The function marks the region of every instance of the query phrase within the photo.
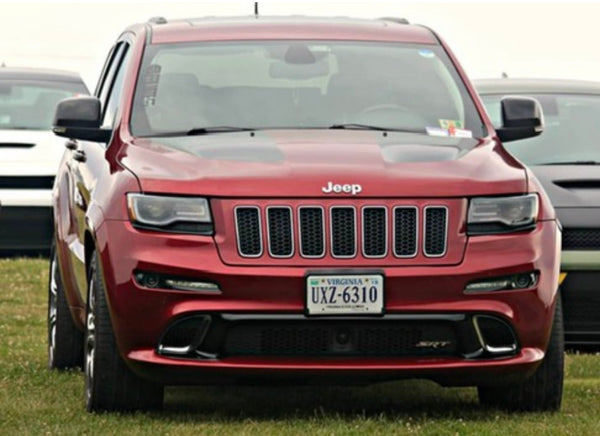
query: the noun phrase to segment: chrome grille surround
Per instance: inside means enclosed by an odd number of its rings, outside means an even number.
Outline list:
[[[432,258],[445,256],[447,249],[448,227],[448,210],[447,206],[441,205],[429,205],[424,207],[424,211],[423,213],[424,217],[423,245],[422,249],[425,256]],[[443,239],[442,243],[443,249],[441,250],[428,250],[428,243],[432,243],[427,237],[428,231],[433,231],[431,225],[428,225],[428,212],[436,210],[434,211],[443,210],[444,212],[443,218],[444,218],[442,231]],[[439,243],[439,241],[435,241],[434,243]]]
[[[398,258],[412,258],[416,257],[418,253],[420,229],[419,222],[420,222],[419,209],[417,206],[408,205],[394,206],[392,210],[394,220],[393,227],[393,244],[394,242],[393,252],[394,256]],[[415,210],[415,219],[414,244],[414,249],[412,253],[404,254],[398,254],[397,240],[398,234],[398,226],[396,220],[397,210]]]
[[[290,206],[282,205],[281,206],[275,205],[266,206],[266,218],[267,240],[267,244],[269,255],[274,258],[289,258],[293,256],[295,251],[294,242],[294,227],[293,211]],[[272,232],[271,227],[275,219],[271,217],[271,212],[282,210],[287,210],[288,212],[289,226],[284,230],[289,233],[289,235],[285,235],[280,232]],[[282,254],[274,253],[273,246],[274,243],[272,233],[276,233],[275,237],[280,239],[277,245],[289,245],[290,249],[288,254]],[[289,243],[286,239],[289,238]]]
[[[261,212],[260,208],[257,206],[236,206],[234,210],[235,223],[236,231],[236,238],[238,251],[240,256],[248,258],[258,258],[262,256],[264,251],[263,242]],[[259,244],[260,250],[256,253],[246,253],[242,244],[247,242],[246,241],[242,241],[242,237],[240,235],[240,212],[245,211],[249,211],[252,210],[256,210],[257,214],[257,228]],[[256,231],[253,228],[252,231]]]
[[[326,253],[326,234],[325,211],[324,207],[319,205],[303,205],[298,207],[298,228],[299,252],[300,256],[304,258],[310,259],[314,259],[323,258]],[[307,252],[304,251],[305,247],[302,231],[303,225],[304,219],[303,221],[302,212],[304,210],[310,210],[312,209],[316,209],[320,210],[320,214],[321,224],[320,244],[322,245],[322,252],[315,254],[304,254]]]
[[[330,223],[329,227],[330,235],[330,241],[331,255],[333,258],[344,259],[350,259],[356,257],[358,249],[357,244],[358,240],[357,236],[358,232],[356,207],[349,205],[340,205],[338,206],[331,206],[329,215]],[[352,210],[352,228],[350,229],[352,232],[352,236],[350,237],[345,234],[341,235],[336,235],[337,231],[334,231],[334,226],[338,225],[340,220],[347,219],[344,217],[334,218],[335,211],[347,211]],[[346,241],[336,241],[336,236],[346,238],[353,238],[353,249],[351,254],[335,254],[338,247]],[[343,249],[339,249],[342,251],[347,251]],[[339,222],[334,222],[335,220]]]
[[[385,206],[370,205],[366,205],[361,208],[362,218],[362,224],[361,235],[362,245],[362,255],[366,258],[384,258],[388,255],[389,247],[389,222],[388,211]],[[367,254],[367,247],[365,235],[367,234],[366,228],[367,222],[366,223],[365,212],[368,210],[384,210],[384,230],[383,235],[385,248],[383,253],[379,255]]]

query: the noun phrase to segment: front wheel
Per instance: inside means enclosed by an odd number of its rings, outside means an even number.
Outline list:
[[[48,288],[48,307],[47,318],[48,340],[48,367],[51,369],[58,369],[60,370],[69,368],[82,367],[83,361],[83,351],[82,347],[83,339],[83,334],[76,326],[70,311],[60,273],[58,259],[54,244],[51,249]]]
[[[156,409],[162,407],[163,397],[163,387],[149,382],[135,375],[126,365],[121,357],[117,348],[107,303],[105,289],[98,257],[94,252],[90,265],[85,340],[85,370],[86,404],[87,410],[91,412],[100,411],[128,411]]]
[[[533,375],[523,383],[517,385],[488,387],[482,386],[478,387],[479,400],[481,404],[513,411],[556,411],[560,409],[563,389],[564,365],[564,340],[562,306],[560,293],[557,298],[551,335],[544,359]]]

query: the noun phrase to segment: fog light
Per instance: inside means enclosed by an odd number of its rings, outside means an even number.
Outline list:
[[[509,276],[497,277],[484,280],[480,280],[469,283],[465,288],[465,292],[488,292],[504,290],[526,289],[535,286],[538,279],[539,273],[535,272],[529,272]]]
[[[185,291],[220,293],[221,291],[218,284],[206,281],[194,280],[187,278],[176,277],[151,273],[137,272],[134,275],[136,281],[140,286],[153,289],[158,288]]]
[[[136,281],[141,285],[145,287],[151,288],[155,288],[159,287],[160,283],[160,280],[158,276],[153,274],[139,273],[137,273],[135,277],[136,277]]]

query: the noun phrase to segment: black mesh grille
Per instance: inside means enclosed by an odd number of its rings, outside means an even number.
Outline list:
[[[0,189],[52,189],[54,181],[54,176],[0,176]]]
[[[301,255],[309,257],[319,257],[324,255],[324,224],[323,209],[316,207],[304,207],[299,210],[300,226],[300,235]]]
[[[253,257],[260,256],[262,252],[262,243],[261,236],[260,217],[258,208],[252,207],[238,207],[236,210],[236,215],[238,238],[238,248],[241,255]]]
[[[293,241],[291,209],[286,207],[270,207],[267,211],[269,241],[270,255],[278,257],[288,257],[293,255]]]
[[[351,207],[337,207],[331,209],[331,227],[332,249],[332,255],[335,257],[353,257],[356,253],[356,243],[355,210]]]
[[[230,328],[223,347],[224,354],[229,355],[298,356],[342,356],[346,355],[363,356],[382,356],[389,357],[398,356],[435,354],[440,355],[451,355],[456,353],[457,347],[455,333],[451,325],[440,323],[430,323],[426,324],[410,322],[397,323],[389,322],[316,322],[247,323],[238,324]],[[433,341],[443,342],[445,346],[435,350],[423,344]]]
[[[595,229],[563,229],[562,240],[562,248],[565,249],[577,250],[594,249],[600,249],[600,227]]]
[[[440,256],[445,253],[446,245],[446,234],[447,212],[446,208],[440,207],[429,207],[425,209],[425,240],[424,251],[426,256]]]
[[[417,252],[417,212],[416,208],[408,207],[399,207],[394,210],[394,224],[395,228],[394,245],[394,254],[397,256],[406,257],[415,256]]]
[[[382,257],[386,255],[387,249],[387,221],[386,217],[387,213],[387,209],[380,207],[368,207],[363,209],[363,248],[365,256],[374,257]]]
[[[564,327],[567,343],[583,343],[588,342],[596,344],[600,344],[600,294],[598,291],[598,271],[570,271],[561,285],[561,293],[563,306],[564,320]]]

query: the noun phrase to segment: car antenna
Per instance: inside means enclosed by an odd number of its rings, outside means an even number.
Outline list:
[[[259,6],[258,2],[254,2],[254,12],[255,18],[258,18],[259,16]]]

